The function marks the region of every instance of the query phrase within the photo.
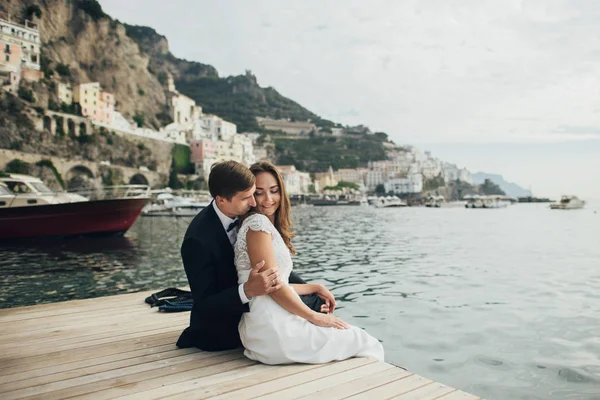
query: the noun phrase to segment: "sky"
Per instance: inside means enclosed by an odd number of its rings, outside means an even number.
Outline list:
[[[152,27],[168,39],[171,52],[178,57],[213,65],[221,76],[236,75],[252,70],[261,86],[272,86],[282,94],[323,117],[347,125],[365,124],[375,131],[385,131],[396,144],[411,144],[474,172],[498,173],[541,196],[557,197],[564,193],[600,199],[600,27],[600,2],[571,0],[452,0],[373,0],[369,2],[353,0],[252,0],[170,0],[99,0],[105,12],[122,22]]]

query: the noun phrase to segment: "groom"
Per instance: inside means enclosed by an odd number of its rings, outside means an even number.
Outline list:
[[[278,270],[271,268],[258,273],[264,264],[264,260],[254,267],[247,282],[239,285],[234,259],[233,246],[237,238],[238,218],[257,204],[254,199],[255,177],[248,168],[234,161],[225,161],[212,166],[209,178],[209,190],[214,200],[193,219],[185,234],[181,250],[184,267],[193,297],[193,305],[190,318],[190,326],[184,330],[177,342],[179,348],[196,347],[206,351],[216,351],[236,348],[241,346],[238,330],[238,324],[243,313],[249,311],[249,298],[269,294],[281,288],[282,284],[278,278]],[[320,311],[323,302],[317,295],[301,296],[303,301],[315,311]],[[293,271],[289,278],[289,283],[305,284]]]

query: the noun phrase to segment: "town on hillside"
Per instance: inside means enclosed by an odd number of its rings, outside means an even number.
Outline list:
[[[257,122],[264,132],[238,132],[236,125],[216,115],[204,113],[201,106],[177,90],[172,76],[168,74],[164,86],[171,123],[156,129],[145,126],[143,116],[135,114],[130,119],[119,112],[115,95],[103,89],[99,82],[82,82],[72,85],[60,74],[53,74],[49,86],[53,91],[58,104],[51,100],[41,115],[30,114],[36,130],[74,137],[102,132],[129,138],[134,137],[189,147],[189,161],[193,166],[193,175],[202,180],[207,180],[211,165],[222,160],[237,160],[247,166],[263,158],[277,163],[272,138],[282,137],[291,140],[304,140],[317,136],[348,137],[348,128],[338,127],[322,130],[310,121],[298,121],[287,118],[256,117]],[[461,194],[450,187],[456,184],[464,185],[466,195],[473,182],[470,171],[441,160],[412,146],[399,146],[386,140],[383,144],[387,155],[387,160],[370,161],[358,168],[343,168],[311,173],[297,169],[295,165],[279,165],[290,195],[318,194],[331,196],[357,194],[397,195],[401,197],[422,199],[424,194],[458,198]],[[24,83],[38,82],[45,79],[40,63],[43,34],[37,24],[29,20],[19,21],[8,15],[0,15],[0,44],[2,51],[0,62],[0,82],[4,91],[26,100],[37,95],[30,89],[25,89]],[[361,127],[366,135],[373,135],[368,128]],[[137,165],[141,170],[148,169],[143,165]],[[167,184],[166,177],[163,186]]]

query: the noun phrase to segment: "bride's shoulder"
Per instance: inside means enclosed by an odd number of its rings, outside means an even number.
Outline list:
[[[251,230],[256,231],[264,231],[268,233],[271,233],[272,224],[270,220],[264,215],[259,213],[255,213],[245,218],[242,224],[242,227],[246,227]]]

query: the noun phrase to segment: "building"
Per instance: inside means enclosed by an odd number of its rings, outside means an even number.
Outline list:
[[[386,193],[402,194],[406,194],[421,193],[423,190],[423,176],[420,174],[412,174],[405,178],[395,178],[387,180],[384,184],[384,188]]]
[[[330,166],[327,172],[321,172],[315,173],[315,187],[324,188],[330,186],[337,186],[338,182],[336,178],[332,168]]]
[[[192,140],[198,140],[205,139],[230,141],[237,133],[237,126],[230,122],[224,120],[216,115],[203,114],[194,119],[192,130]]]
[[[302,122],[292,121],[285,119],[275,119],[259,117],[256,117],[257,123],[265,129],[275,131],[282,131],[288,134],[295,135],[307,135],[312,131],[316,132],[317,130],[316,125],[310,122]]]
[[[335,176],[338,181],[341,181],[353,183],[360,185],[364,185],[364,178],[367,170],[363,169],[340,169],[335,172]]]
[[[114,94],[103,92],[98,82],[93,82],[91,83],[84,83],[74,86],[72,92],[72,96],[73,102],[78,104],[83,116],[101,124],[112,125],[115,111],[114,109],[115,101]]]
[[[73,103],[73,92],[72,88],[70,84],[60,83],[56,86],[57,94],[57,96],[60,104],[72,105]]]
[[[5,90],[14,91],[18,86],[21,79],[33,81],[37,81],[43,78],[43,74],[40,70],[40,50],[41,42],[39,26],[31,21],[27,20],[22,24],[14,20],[10,14],[0,13],[0,84]]]
[[[286,190],[287,194],[290,195],[305,194],[309,193],[309,189],[312,182],[309,173],[303,172],[297,170],[294,165],[285,165],[281,166],[276,166],[282,176]]]

